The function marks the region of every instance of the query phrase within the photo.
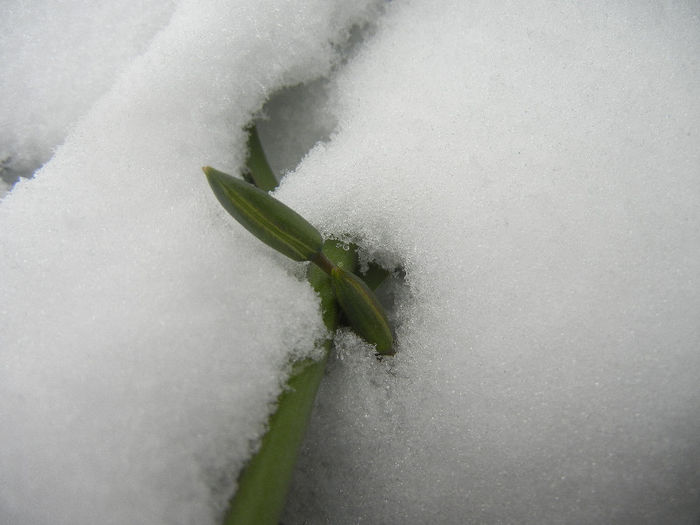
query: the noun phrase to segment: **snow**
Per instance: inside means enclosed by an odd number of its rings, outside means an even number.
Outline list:
[[[361,22],[370,11],[369,3],[246,3],[182,1],[166,27],[79,122],[47,165],[31,181],[19,182],[0,204],[0,309],[2,316],[0,386],[0,523],[64,523],[165,524],[216,523],[235,486],[235,476],[259,438],[292,358],[316,354],[315,341],[325,335],[315,294],[282,259],[233,223],[212,195],[200,167],[209,163],[232,171],[242,163],[245,138],[242,129],[272,91],[326,74],[337,58],[333,42],[346,40],[349,26]]]
[[[0,63],[2,67],[0,78],[0,175],[12,183],[17,176],[28,176],[52,155],[53,149],[60,144],[70,128],[113,83],[117,75],[136,56],[144,51],[154,34],[165,26],[174,8],[175,0],[152,0],[148,2],[71,0],[59,2],[30,2],[11,0],[3,3],[3,12],[0,21]],[[5,193],[0,185],[0,197]]]
[[[392,281],[398,355],[378,362],[365,343],[346,330],[338,334],[285,512],[283,523],[696,523],[700,513],[700,352],[700,147],[700,10],[691,2],[443,2],[393,1],[382,16],[369,4],[336,2],[180,2],[166,27],[110,86],[34,180],[18,184],[0,205],[0,311],[5,322],[0,335],[0,522],[29,523],[216,523],[238,468],[250,454],[293,356],[311,355],[322,332],[316,297],[298,277],[299,268],[273,253],[228,219],[211,195],[198,168],[205,163],[234,172],[243,160],[243,126],[277,90],[260,130],[277,171],[290,170],[317,138],[324,138],[285,179],[277,195],[326,233],[357,240],[365,258],[404,266],[405,278]],[[344,45],[350,25],[374,22],[377,29],[349,53]]]
[[[398,308],[398,354],[391,364],[378,367],[371,356],[348,343],[325,380],[284,523],[696,523],[699,516],[700,458],[700,288],[700,98],[700,28],[697,5],[521,3],[425,2],[393,5],[378,34],[336,78],[334,93],[338,129],[329,144],[318,145],[284,183],[280,194],[326,233],[352,235],[369,254],[403,262],[407,291]]]

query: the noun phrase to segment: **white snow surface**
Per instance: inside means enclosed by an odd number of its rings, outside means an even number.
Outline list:
[[[284,521],[288,524],[560,523],[697,524],[700,516],[700,10],[697,2],[425,2],[395,2],[377,35],[337,77],[334,93],[338,128],[330,143],[317,146],[283,185],[279,194],[293,202],[307,200],[306,216],[326,232],[354,236],[370,256],[404,264],[407,283],[396,308],[398,356],[379,365],[346,336],[317,399],[317,408]]]
[[[240,466],[249,457],[293,356],[312,355],[322,331],[316,297],[299,278],[299,266],[276,255],[232,222],[213,198],[199,169],[204,163],[234,172],[243,163],[243,127],[277,89],[333,74],[328,92],[314,82],[284,114],[279,97],[262,134],[276,159],[294,159],[289,143],[305,144],[337,123],[330,141],[316,145],[276,194],[325,232],[358,241],[364,257],[405,268],[405,282],[393,281],[397,356],[378,362],[367,345],[343,330],[323,382],[284,517],[284,524],[564,523],[695,524],[700,517],[700,69],[700,9],[695,2],[394,1],[350,62],[332,70],[350,25],[377,16],[368,2],[199,2],[182,0],[167,26],[92,108],[34,180],[20,183],[0,204],[0,498],[0,523],[216,523]]]
[[[117,75],[136,56],[144,51],[152,37],[166,24],[175,6],[175,0],[124,1],[114,0],[81,0],[45,1],[3,0],[0,22],[0,175],[3,167],[17,174],[29,175],[51,156],[54,148],[62,142],[68,130],[113,83]],[[4,193],[0,185],[0,197]]]
[[[245,138],[242,129],[274,90],[325,75],[337,60],[335,43],[347,40],[349,28],[374,13],[370,2],[181,1],[167,26],[79,122],[52,159],[32,180],[21,182],[0,203],[0,310],[3,321],[0,345],[0,524],[218,524],[223,507],[235,488],[235,476],[259,438],[292,358],[316,354],[316,341],[325,335],[316,296],[291,265],[240,228],[221,208],[209,188],[200,167],[209,164],[234,172],[243,163]]]

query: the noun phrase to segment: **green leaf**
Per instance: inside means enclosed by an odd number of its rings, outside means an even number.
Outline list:
[[[259,137],[256,126],[252,125],[248,130],[249,134],[247,143],[248,149],[248,155],[246,163],[247,170],[247,174],[244,173],[244,178],[248,175],[251,179],[251,183],[265,191],[272,191],[277,187],[278,183],[275,175],[270,167],[263,150]]]
[[[335,330],[339,322],[339,307],[335,299],[335,295],[330,275],[320,267],[315,264],[311,264],[308,268],[307,273],[307,279],[321,298],[322,313],[324,322],[327,328],[331,331]],[[327,257],[331,269],[334,265],[351,270],[355,267],[357,258],[355,250],[351,247],[346,247],[338,241],[330,239],[324,242],[322,254]]]
[[[390,272],[374,262],[369,262],[367,271],[363,273],[359,273],[358,275],[368,286],[373,291],[377,289],[391,274]]]
[[[306,430],[319,384],[323,375],[330,344],[329,340],[325,345],[325,357],[319,361],[306,360],[295,364],[292,374],[287,383],[287,389],[279,396],[277,409],[270,419],[268,430],[264,437],[260,448],[239,476],[237,492],[231,502],[224,521],[224,525],[277,525],[283,511],[299,448]]]
[[[361,279],[352,273],[337,266],[331,270],[331,278],[336,298],[354,330],[368,342],[375,345],[378,353],[385,355],[393,355],[393,336],[383,309],[373,292]]]
[[[270,419],[268,429],[257,452],[239,475],[237,491],[231,501],[223,525],[277,525],[283,510],[298,451],[308,424],[315,396],[324,371],[331,345],[331,338],[324,342],[324,357],[318,361],[305,360],[294,364],[293,371],[287,383],[287,389],[279,396],[277,409]],[[309,265],[308,280],[320,296],[324,323],[331,334],[335,331],[338,320],[338,309],[329,275],[314,265]],[[352,269],[355,258],[354,250],[345,250],[335,241],[330,240],[324,243],[323,252],[335,264]]]
[[[321,251],[323,241],[319,232],[302,217],[290,208],[267,193],[244,181],[210,167],[204,167],[203,170],[215,195],[224,208],[243,226],[260,240],[285,255],[297,261],[310,260]]]

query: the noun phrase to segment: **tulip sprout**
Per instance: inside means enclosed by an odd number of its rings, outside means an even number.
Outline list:
[[[336,298],[354,330],[370,343],[376,345],[377,352],[383,355],[393,355],[393,337],[384,311],[374,294],[358,276],[335,265],[322,251],[323,241],[319,232],[299,214],[264,191],[243,180],[236,178],[210,167],[202,168],[215,195],[224,208],[245,228],[263,242],[283,254],[296,261],[310,261],[330,275]]]
[[[372,291],[389,273],[373,264],[362,279],[356,273],[356,248],[331,239],[324,241],[318,230],[296,212],[267,193],[276,187],[277,181],[267,162],[254,125],[249,131],[247,167],[242,180],[210,167],[203,168],[214,194],[225,209],[246,229],[267,245],[296,261],[310,261],[307,278],[320,297],[324,323],[331,335],[344,317],[360,336],[375,346],[379,355],[393,355],[393,336],[382,306]],[[323,358],[317,361],[307,359],[294,363],[287,387],[278,398],[277,409],[270,419],[259,449],[238,476],[238,487],[225,516],[224,525],[276,525],[282,513],[297,454],[309,421],[314,399],[324,371],[332,341],[328,339],[324,343]]]

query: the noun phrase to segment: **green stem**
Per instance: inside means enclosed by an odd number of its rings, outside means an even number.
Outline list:
[[[319,361],[306,360],[295,364],[293,373],[287,383],[288,387],[279,397],[277,410],[270,418],[268,430],[263,439],[261,447],[243,471],[238,481],[238,489],[231,503],[225,519],[225,525],[277,525],[283,511],[298,452],[308,423],[318,387],[324,371],[330,345],[330,340],[324,343],[324,357]]]
[[[291,376],[287,383],[288,387],[278,398],[277,411],[270,417],[268,430],[263,438],[261,447],[239,475],[237,491],[232,499],[224,521],[224,525],[276,525],[283,511],[297,456],[311,413],[314,401],[325,368],[332,341],[329,337],[323,344],[323,357],[320,361],[306,360],[294,364]],[[332,336],[338,324],[339,310],[334,295],[330,277],[316,266],[310,265],[308,279],[320,297],[324,324]],[[344,250],[334,241],[326,241],[323,249],[330,264],[352,268],[355,252]]]
[[[311,262],[315,264],[318,267],[324,272],[329,275],[330,275],[334,265],[322,251],[319,252],[311,258]]]
[[[320,296],[323,320],[330,336],[323,344],[323,357],[317,361],[306,359],[294,364],[286,388],[278,398],[276,411],[270,417],[267,431],[263,438],[259,449],[239,474],[237,491],[231,500],[224,518],[224,525],[277,525],[283,511],[296,460],[311,414],[316,394],[325,369],[332,342],[332,336],[338,325],[340,312],[330,274],[335,266],[353,272],[356,266],[356,249],[350,249],[335,241],[329,240],[324,243],[321,251],[314,255],[308,270],[308,280]],[[267,162],[255,125],[249,129],[247,169],[243,176],[263,191],[272,191],[279,183]],[[378,284],[384,276],[373,274],[373,285]]]

